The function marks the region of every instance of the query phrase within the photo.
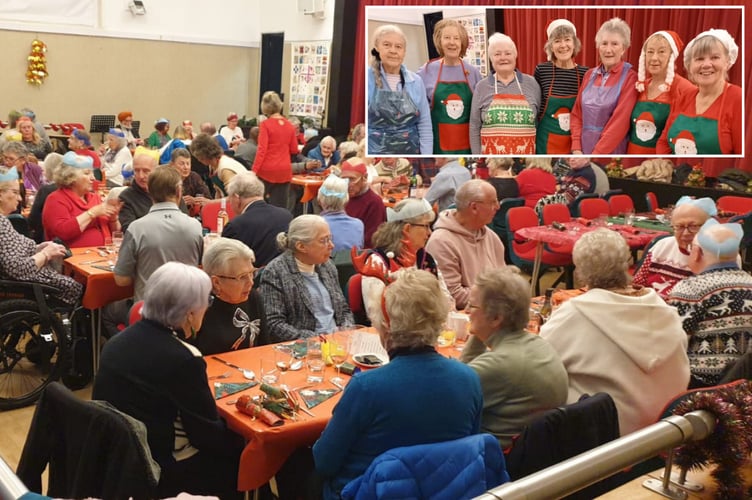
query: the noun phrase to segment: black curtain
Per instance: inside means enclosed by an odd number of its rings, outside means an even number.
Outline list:
[[[284,33],[263,33],[261,43],[261,63],[259,95],[259,103],[265,91],[273,90],[282,96],[281,81],[282,83],[282,66],[284,43]]]
[[[439,54],[435,47],[433,40],[433,34],[435,25],[443,19],[443,12],[439,11],[439,12],[429,13],[423,14],[429,60],[434,59],[439,57]]]

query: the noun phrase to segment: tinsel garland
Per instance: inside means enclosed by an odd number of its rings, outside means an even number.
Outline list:
[[[709,391],[701,391],[691,395],[684,401],[678,404],[673,413],[680,416],[695,410],[707,410],[716,416],[716,426],[713,434],[701,441],[692,441],[683,445],[676,450],[675,464],[690,470],[703,468],[715,463],[716,467],[711,474],[719,486],[715,498],[721,500],[734,500],[742,498],[752,498],[752,489],[745,494],[744,479],[741,473],[741,468],[746,462],[752,452],[752,396],[750,383],[746,380],[740,384]]]
[[[27,58],[28,62],[26,74],[27,83],[40,86],[48,75],[45,53],[48,50],[46,44],[40,40],[37,39],[33,40],[31,45],[32,49],[30,54]]]

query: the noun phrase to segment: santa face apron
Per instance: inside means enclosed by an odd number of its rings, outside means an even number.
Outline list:
[[[656,144],[664,128],[670,112],[670,104],[653,101],[638,101],[632,111],[631,118],[629,139],[627,153],[633,155],[656,154]],[[650,120],[645,120],[645,112],[650,116]]]
[[[482,124],[480,133],[482,154],[487,155],[518,155],[525,156],[535,154],[536,131],[535,126],[535,115],[522,91],[521,87],[515,72],[515,81],[521,94],[498,94],[498,82],[493,75],[495,92]]]
[[[467,75],[465,71],[464,62],[460,61],[465,81],[441,81],[441,75],[444,63],[442,59],[435,85],[431,105],[431,113],[434,141],[433,150],[434,154],[451,154],[456,155],[471,154],[469,136],[469,121],[472,98],[472,90],[467,79]]]
[[[602,65],[593,71],[583,90],[581,99],[582,119],[582,134],[581,141],[583,154],[590,154],[599,140],[606,125],[611,117],[616,106],[625,80],[631,64],[625,62],[617,85],[606,87],[607,80],[612,73],[608,72],[604,73],[599,87],[594,86],[595,75],[603,72]],[[627,137],[622,141],[610,154],[622,154],[626,152]]]
[[[418,129],[419,115],[418,107],[404,89],[405,82],[404,76],[400,70],[400,76],[402,91],[393,91],[387,88],[377,88],[368,109],[369,122],[368,149],[369,154],[378,155],[420,154],[420,141]]]
[[[719,140],[719,124],[717,119],[700,116],[690,116],[683,114],[679,114],[672,124],[667,134],[668,143],[673,153],[677,155],[714,155],[723,154]],[[727,83],[721,96],[720,109],[724,109],[724,102],[728,85]],[[683,132],[689,132],[693,140],[678,136]]]
[[[536,153],[541,155],[550,154],[554,155],[571,153],[570,113],[578,95],[554,96],[553,92],[556,70],[557,66],[553,65],[551,82],[549,86],[546,105],[543,111],[540,121],[537,126],[536,137]],[[575,66],[577,77],[577,87],[580,88],[580,74]]]

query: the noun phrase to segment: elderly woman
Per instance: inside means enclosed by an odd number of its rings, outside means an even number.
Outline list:
[[[334,246],[333,253],[344,250],[348,251],[352,248],[362,249],[364,244],[364,225],[361,220],[347,215],[344,209],[349,200],[348,189],[348,180],[330,174],[326,179],[319,190],[317,199],[322,209],[320,216],[325,219],[331,231]]]
[[[105,238],[110,236],[112,231],[119,230],[118,215],[121,203],[117,200],[102,202],[98,194],[91,191],[94,179],[92,171],[93,163],[90,157],[79,156],[72,152],[64,154],[62,165],[56,173],[54,180],[58,189],[49,195],[43,208],[42,219],[47,239],[59,238],[69,247],[103,246]]]
[[[74,128],[68,140],[68,144],[69,150],[74,152],[80,156],[90,156],[93,161],[93,165],[96,170],[99,170],[101,166],[101,161],[99,155],[91,149],[92,143],[90,134],[84,130]]]
[[[386,155],[430,155],[433,151],[433,136],[430,110],[423,81],[420,76],[408,70],[403,64],[407,43],[405,35],[396,25],[382,25],[375,30],[371,52],[372,62],[367,72],[368,124],[368,154],[377,156]]]
[[[496,191],[498,200],[501,201],[506,198],[514,198],[520,196],[519,186],[513,172],[514,160],[511,158],[488,158],[487,163],[489,174],[488,182],[493,185]]]
[[[162,469],[157,497],[175,496],[179,492],[218,496],[222,498],[241,498],[236,488],[239,456],[244,444],[242,437],[231,432],[217,412],[216,405],[207,380],[206,364],[200,351],[182,339],[201,329],[205,314],[211,302],[211,280],[201,269],[176,262],[169,262],[158,268],[148,280],[142,308],[142,319],[108,341],[103,351],[92,394],[92,398],[109,402],[119,410],[141,421],[146,425],[148,443],[152,456]]]
[[[189,147],[191,153],[195,156],[198,161],[208,167],[211,180],[220,191],[223,196],[226,192],[226,185],[235,175],[248,171],[244,166],[237,161],[230,157],[225,155],[222,149],[214,138],[206,133],[201,133],[191,143]]]
[[[302,215],[292,220],[286,233],[278,233],[277,242],[283,253],[272,260],[264,269],[260,285],[271,343],[309,337],[324,333],[331,333],[339,327],[353,325],[353,318],[339,284],[336,267],[330,260],[333,247],[332,235],[325,220],[318,215]],[[296,296],[296,300],[289,299]]]
[[[470,320],[469,329],[470,337],[459,360],[467,364],[479,375],[483,397],[483,411],[480,431],[493,434],[499,439],[502,449],[510,446],[514,436],[518,435],[538,414],[565,404],[568,390],[568,379],[566,370],[554,348],[539,336],[528,333],[524,330],[529,320],[530,296],[530,285],[515,266],[508,266],[503,268],[486,270],[479,274],[471,290],[467,308]]]
[[[653,288],[663,298],[668,297],[676,283],[693,275],[689,265],[690,246],[701,227],[709,218],[717,215],[716,203],[710,198],[693,199],[688,196],[684,196],[677,201],[671,217],[671,223],[675,236],[664,238],[656,242],[646,253],[640,266],[634,273],[634,283],[640,285]]]
[[[272,91],[266,91],[262,97],[261,106],[262,113],[267,117],[260,125],[258,146],[252,169],[264,183],[267,202],[278,207],[287,208],[292,174],[291,155],[296,155],[298,151],[297,133],[295,127],[281,114],[283,105],[279,95]]]
[[[324,479],[324,499],[340,498],[339,493],[348,482],[364,473],[375,457],[388,450],[399,447],[453,440],[479,432],[482,398],[478,377],[470,368],[435,352],[436,340],[448,313],[438,281],[428,272],[413,269],[405,272],[399,280],[386,288],[383,294],[384,314],[380,312],[375,323],[385,349],[389,352],[390,362],[381,368],[360,373],[351,379],[327,426],[312,448],[317,471]],[[441,388],[439,397],[435,388]]]
[[[218,133],[224,138],[231,149],[235,149],[240,143],[245,142],[246,138],[242,130],[238,125],[239,118],[237,113],[232,112],[227,115],[227,123]]]
[[[155,123],[154,127],[155,129],[149,136],[146,141],[146,146],[151,149],[159,149],[172,139],[169,134],[170,123],[168,119],[164,118],[159,118]]]
[[[26,147],[30,154],[34,155],[36,159],[41,161],[52,151],[52,147],[49,141],[42,138],[36,130],[33,122],[28,116],[23,116],[18,119],[16,126],[21,136],[21,141]]]
[[[307,172],[319,173],[340,163],[340,153],[337,149],[336,140],[331,136],[325,136],[319,143],[319,144],[308,153],[308,159],[319,161],[319,166]]]
[[[208,187],[199,174],[191,170],[191,153],[186,149],[179,148],[172,151],[171,157],[169,165],[176,169],[182,178],[183,192],[183,200],[189,209],[202,206],[211,196]]]
[[[473,96],[470,118],[470,140],[472,153],[487,155],[512,154],[524,156],[535,154],[536,136],[536,118],[540,110],[541,98],[541,88],[532,76],[520,72],[516,67],[518,51],[515,43],[508,35],[495,33],[488,39],[488,54],[495,73],[477,83]]]
[[[687,93],[695,91],[695,86],[685,78],[675,74],[675,63],[684,44],[674,31],[656,31],[643,44],[638,65],[638,80],[636,87],[639,94],[631,115],[630,131],[627,154],[634,155],[656,155],[656,145],[663,131],[673,105]]]
[[[463,62],[469,45],[469,38],[466,30],[461,23],[453,19],[443,19],[434,26],[433,37],[434,45],[440,57],[424,64],[417,72],[425,84],[427,98],[431,104],[431,115],[433,127],[434,154],[446,154],[453,155],[470,154],[469,125],[470,111],[473,91],[481,78],[479,70],[474,66]]]
[[[42,168],[37,162],[35,157],[29,153],[28,149],[23,143],[15,141],[5,143],[2,147],[3,164],[9,168],[16,167],[22,179],[24,187],[27,192],[37,192],[46,182]],[[33,161],[28,160],[33,159]]]
[[[101,170],[103,177],[108,187],[118,187],[124,184],[123,170],[132,171],[132,163],[133,159],[131,151],[129,150],[127,141],[124,131],[112,127],[107,134],[107,143],[100,146],[101,166]]]
[[[212,243],[203,255],[202,264],[203,270],[211,277],[213,302],[207,310],[202,327],[189,341],[198,348],[204,356],[219,353],[256,346],[266,342],[266,324],[263,312],[261,297],[258,290],[252,291],[254,282],[254,252],[241,241],[227,238],[219,238]]]
[[[454,304],[433,257],[424,249],[431,232],[431,226],[435,218],[435,214],[430,204],[422,199],[408,198],[397,203],[394,208],[387,208],[387,221],[379,226],[372,239],[374,249],[368,257],[363,268],[358,270],[364,275],[362,282],[362,291],[365,308],[369,319],[373,322],[379,312],[381,305],[381,297],[384,287],[384,277],[389,281],[397,280],[405,268],[415,268],[428,271],[437,277],[445,294],[445,299],[452,309]]]
[[[555,177],[552,172],[551,159],[544,157],[528,157],[525,162],[527,166],[515,178],[519,187],[519,196],[525,198],[525,206],[533,208],[541,198],[554,194],[557,189],[557,182]]]
[[[534,71],[534,77],[541,89],[542,103],[537,119],[536,142],[536,153],[542,155],[549,154],[558,155],[563,154],[568,155],[572,152],[571,141],[570,116],[581,84],[588,68],[575,63],[574,59],[581,50],[581,42],[577,36],[576,26],[567,19],[556,19],[549,24],[546,30],[547,40],[544,46],[544,50],[547,56],[547,61],[537,65]]]
[[[601,25],[595,40],[600,59],[600,64],[586,73],[571,115],[572,155],[602,155],[625,154],[630,123],[629,117],[637,99],[637,93],[635,86],[637,75],[630,64],[622,60],[624,53],[630,46],[631,30],[625,22],[618,18],[612,18]]]
[[[603,392],[610,394],[617,407],[621,435],[626,435],[653,423],[658,419],[663,408],[673,397],[686,389],[689,381],[689,364],[687,354],[687,338],[676,309],[666,304],[653,289],[631,286],[627,271],[631,252],[625,240],[619,233],[603,228],[583,235],[574,246],[573,257],[577,275],[589,291],[567,301],[555,310],[541,329],[540,336],[549,341],[561,358],[569,377],[568,403],[574,403],[584,394]],[[629,321],[613,321],[618,317]]]
[[[55,296],[68,304],[75,304],[82,294],[83,286],[71,278],[60,275],[49,265],[53,259],[62,260],[66,254],[65,246],[56,243],[46,242],[39,244],[17,232],[8,220],[6,216],[14,212],[20,200],[19,187],[19,176],[16,167],[8,169],[0,166],[0,239],[4,242],[0,248],[0,278],[41,283],[56,287],[60,292]]]
[[[702,33],[689,42],[684,54],[684,64],[690,81],[697,85],[697,89],[684,95],[672,108],[671,113],[657,148],[658,154],[695,155],[741,154],[743,149],[742,122],[742,88],[728,82],[728,71],[737,60],[739,50],[733,38],[725,29],[711,29]]]
[[[139,136],[138,131],[133,128],[133,114],[129,111],[122,111],[117,115],[119,124],[116,127],[124,132],[128,147],[132,149],[139,145],[143,145],[144,141]]]

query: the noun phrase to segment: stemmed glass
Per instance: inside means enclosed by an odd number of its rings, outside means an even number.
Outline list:
[[[343,380],[340,376],[340,369],[347,359],[349,354],[351,343],[351,335],[349,331],[336,331],[329,336],[330,352],[330,356],[337,369],[337,376],[331,379],[336,385],[343,386]]]
[[[113,231],[112,234],[112,244],[114,248],[115,252],[119,252],[119,250],[122,244],[123,240],[123,232],[121,231]]]

